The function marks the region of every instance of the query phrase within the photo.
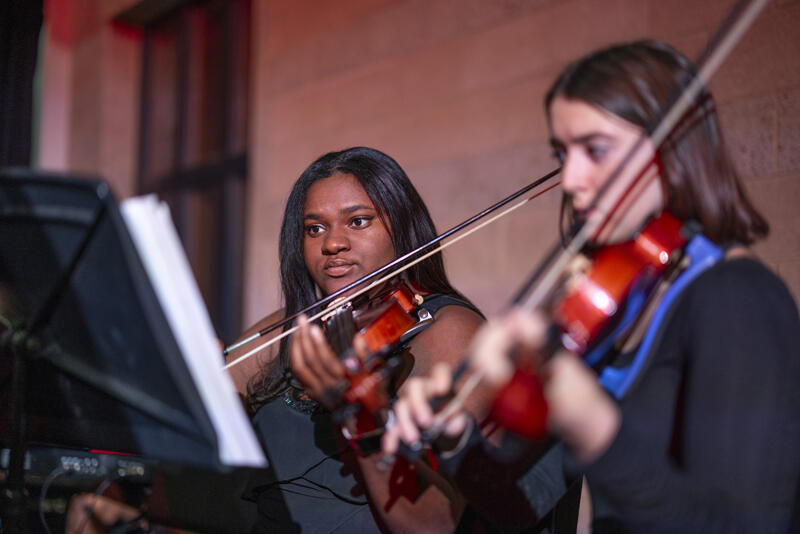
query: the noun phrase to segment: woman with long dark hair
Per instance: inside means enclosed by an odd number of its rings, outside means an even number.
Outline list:
[[[277,478],[255,489],[253,498],[257,500],[264,532],[298,527],[305,532],[377,532],[379,527],[393,531],[418,529],[422,525],[433,531],[452,531],[462,516],[463,502],[447,481],[426,466],[397,462],[390,470],[378,468],[377,459],[357,443],[358,453],[349,448],[331,417],[339,399],[334,395],[344,376],[344,368],[317,325],[310,325],[301,317],[301,329],[275,348],[270,348],[231,370],[239,391],[245,394]],[[259,322],[251,331],[294,313],[435,237],[436,231],[426,207],[401,167],[389,156],[371,148],[358,147],[323,155],[305,170],[295,184],[288,199],[281,229],[279,250],[284,309]],[[427,372],[435,361],[452,361],[460,356],[482,319],[478,311],[448,281],[441,256],[436,254],[408,270],[403,276],[424,298],[423,306],[436,320],[397,351],[405,351],[406,373]],[[234,360],[241,351],[229,355]]]
[[[749,200],[726,151],[713,100],[707,89],[661,146],[648,148],[659,163],[659,176],[645,187],[601,245],[631,239],[649,220],[665,211],[703,232],[685,248],[692,262],[677,277],[658,284],[642,324],[600,356],[612,365],[597,374],[581,358],[592,359],[592,350],[577,355],[563,348],[542,365],[549,430],[567,445],[569,470],[585,473],[594,506],[594,532],[785,532],[800,511],[797,504],[800,475],[800,323],[796,305],[783,283],[747,247],[768,233],[768,225]],[[594,198],[635,143],[695,70],[679,52],[658,41],[642,41],[601,50],[572,63],[549,90],[545,103],[554,154],[561,163],[566,219],[591,219]],[[499,390],[515,372],[510,354],[524,348],[534,353],[545,348],[549,320],[542,310],[533,314],[511,313],[479,333],[470,350],[470,362]],[[407,415],[384,437],[384,449],[393,453],[399,439],[413,443],[433,419],[427,399],[450,388],[449,370],[438,366],[429,377],[411,380],[397,405]],[[463,438],[450,457],[467,455],[481,439],[462,433],[469,419],[461,413],[447,426],[451,436]],[[479,491],[461,486],[466,496],[475,502],[488,499]]]

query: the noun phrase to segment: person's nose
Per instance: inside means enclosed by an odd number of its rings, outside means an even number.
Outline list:
[[[333,255],[350,249],[350,242],[348,237],[346,234],[346,229],[338,227],[332,227],[325,237],[323,244],[323,254]]]
[[[573,151],[568,151],[564,160],[561,171],[562,189],[567,193],[573,196],[588,189],[589,185],[590,167],[588,160]]]

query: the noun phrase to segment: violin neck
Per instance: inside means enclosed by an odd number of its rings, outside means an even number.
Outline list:
[[[329,343],[338,356],[340,357],[350,351],[354,337],[356,333],[356,325],[351,307],[346,306],[339,309],[325,320],[325,333]]]

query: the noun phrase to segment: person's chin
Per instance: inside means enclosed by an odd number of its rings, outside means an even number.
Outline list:
[[[326,276],[326,279],[324,288],[327,294],[331,294],[342,289],[354,281],[358,280],[359,276],[353,273],[341,276]]]

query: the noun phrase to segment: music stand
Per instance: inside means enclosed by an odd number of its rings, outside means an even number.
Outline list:
[[[11,448],[7,489],[9,514],[24,501],[24,451],[29,443],[83,449],[99,449],[137,454],[154,459],[221,470],[217,436],[118,209],[110,191],[103,181],[69,178],[19,169],[0,171],[0,442]]]

